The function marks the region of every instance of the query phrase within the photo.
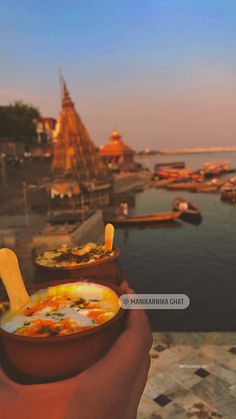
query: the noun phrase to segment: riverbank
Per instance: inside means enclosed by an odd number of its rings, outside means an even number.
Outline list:
[[[125,173],[115,174],[113,178],[113,193],[118,194],[120,194],[136,188],[142,188],[146,186],[151,184],[151,174],[150,172],[146,170],[141,170],[143,171],[135,172],[131,172]]]
[[[65,224],[61,226],[52,226],[45,223],[45,217],[30,214],[28,219],[29,225],[26,224],[24,216],[5,216],[0,225],[0,247],[10,247],[16,253],[19,260],[20,268],[26,285],[30,286],[33,281],[35,271],[35,267],[33,261],[36,254],[43,250],[55,248],[61,244],[66,243],[75,245],[89,242],[102,243],[104,238],[104,231],[103,214],[101,210],[96,210],[82,223],[76,223],[72,225]],[[0,283],[0,301],[4,296],[3,288]],[[3,226],[5,221],[5,229]]]
[[[48,222],[43,228],[43,229],[33,236],[33,242],[34,248],[37,253],[47,250],[52,250],[65,243],[72,246],[78,244],[85,244],[89,242],[101,243],[104,237],[104,230],[103,215],[102,210],[98,209],[92,213],[83,223],[77,222],[71,225],[67,224],[57,225],[50,225]]]
[[[236,146],[227,146],[225,147],[209,147],[195,148],[191,148],[171,149],[167,149],[160,152],[160,154],[170,155],[185,154],[195,154],[214,153],[215,153],[236,152]]]
[[[226,146],[218,147],[220,146],[214,147],[204,147],[190,148],[186,147],[177,149],[165,149],[156,151],[146,152],[141,152],[136,154],[136,156],[152,156],[165,155],[194,154],[218,153],[235,152],[236,152],[236,146]]]

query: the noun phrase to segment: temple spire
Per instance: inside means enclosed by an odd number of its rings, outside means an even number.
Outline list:
[[[81,182],[93,180],[103,180],[107,175],[106,168],[97,152],[96,148],[77,112],[72,101],[64,78],[60,75],[62,98],[62,110],[58,118],[54,137],[55,141],[54,146],[53,161],[52,168],[56,175],[62,177],[69,176],[74,178]]]
[[[62,96],[62,108],[73,107],[74,107],[74,104],[70,97],[70,95],[67,86],[66,82],[60,70],[59,73],[60,77],[60,81]]]

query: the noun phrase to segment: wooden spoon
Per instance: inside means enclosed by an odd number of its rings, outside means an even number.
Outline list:
[[[104,250],[109,251],[111,251],[113,247],[114,232],[114,228],[113,225],[108,223],[105,227],[105,235]]]
[[[10,304],[10,310],[13,312],[17,311],[23,306],[30,302],[30,298],[26,290],[21,274],[16,254],[11,250],[7,248],[2,248],[0,251],[0,276],[2,280],[9,298]]]

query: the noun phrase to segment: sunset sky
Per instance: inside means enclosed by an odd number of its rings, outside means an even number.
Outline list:
[[[59,68],[60,65],[77,110],[96,144],[104,144],[113,129],[117,128],[123,134],[125,141],[137,150],[147,147],[156,149],[199,146],[236,145],[236,0],[230,0],[71,0],[43,0],[39,1],[25,0],[0,0],[0,105],[21,99],[38,107],[43,115],[57,117],[60,110]]]

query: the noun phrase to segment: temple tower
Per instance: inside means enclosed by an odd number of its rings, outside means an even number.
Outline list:
[[[58,118],[54,135],[54,153],[52,168],[55,177],[72,178],[79,183],[89,181],[100,181],[106,178],[106,168],[93,143],[86,128],[80,118],[71,99],[64,79],[62,79],[62,110]]]

